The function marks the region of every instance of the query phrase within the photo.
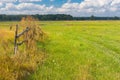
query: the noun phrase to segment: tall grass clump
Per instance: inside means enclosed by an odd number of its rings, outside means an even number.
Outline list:
[[[20,26],[22,26],[24,28],[28,27],[30,30],[26,33],[24,34],[23,39],[26,40],[27,40],[26,45],[26,49],[32,49],[36,48],[36,42],[38,41],[42,42],[43,40],[44,42],[45,36],[44,37],[45,34],[38,25],[37,22],[37,20],[30,16],[27,16],[27,18],[23,17],[21,21]]]
[[[22,18],[21,22],[19,24],[19,30],[20,32],[27,27],[30,29],[30,30],[20,37],[18,41],[19,42],[23,40],[24,40],[26,41],[22,44],[24,45],[19,46],[19,48],[17,52],[17,54],[12,54],[14,53],[13,48],[14,48],[13,43],[14,43],[14,39],[6,40],[7,39],[0,40],[1,41],[0,43],[1,45],[0,46],[4,49],[0,49],[2,53],[1,52],[0,61],[0,80],[22,80],[26,79],[28,75],[29,75],[35,71],[39,63],[40,65],[44,60],[44,52],[39,49],[37,45],[37,42],[39,42],[43,43],[45,41],[46,35],[42,30],[37,23],[37,20],[30,16],[28,16],[23,18]],[[14,36],[13,34],[12,36]]]

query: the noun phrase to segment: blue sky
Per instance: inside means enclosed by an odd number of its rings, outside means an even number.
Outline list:
[[[120,16],[120,0],[0,0],[0,14],[69,14],[73,16],[89,16],[93,15],[98,16]]]
[[[63,5],[63,4],[68,2],[71,3],[79,3],[83,1],[84,0],[39,0],[35,1],[33,0],[32,2],[27,0],[28,1],[24,0],[23,2],[32,3],[41,5],[46,4],[46,6],[49,6],[54,5],[55,7],[59,7]],[[18,0],[12,3],[16,4],[18,4],[22,3]]]

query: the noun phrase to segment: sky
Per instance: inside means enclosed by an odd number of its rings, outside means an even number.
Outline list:
[[[0,14],[69,14],[73,16],[92,16],[90,15],[99,16],[108,16],[106,17],[113,16],[119,16],[120,18],[120,0],[0,0]]]

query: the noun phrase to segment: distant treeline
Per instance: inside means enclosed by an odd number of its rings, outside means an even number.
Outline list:
[[[70,15],[62,14],[53,14],[41,15],[38,14],[34,15],[29,15],[30,16],[32,16],[38,19],[38,20],[47,21],[51,20],[55,21],[64,20],[120,20],[120,17],[115,16],[113,17],[97,17],[93,15],[89,17],[74,17]],[[28,16],[28,15],[8,15],[1,14],[0,17],[0,21],[20,21],[22,17]]]

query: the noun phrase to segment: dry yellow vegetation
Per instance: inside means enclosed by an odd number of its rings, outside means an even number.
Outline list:
[[[1,54],[0,52],[0,80],[23,80],[27,78],[27,76],[28,76],[32,73],[37,69],[38,64],[41,64],[44,60],[44,52],[40,51],[37,46],[38,45],[34,45],[38,42],[36,41],[41,41],[43,38],[44,34],[42,30],[40,31],[33,30],[39,28],[40,30],[39,26],[34,26],[38,24],[34,23],[34,19],[31,17],[26,17],[24,22],[22,23],[25,24],[27,27],[28,25],[31,29],[30,32],[27,33],[23,35],[22,39],[26,38],[26,37],[23,37],[25,36],[27,36],[27,37],[27,41],[24,45],[20,46],[18,51],[17,54],[14,54],[14,39],[15,33],[14,35],[14,30],[1,29],[0,32],[0,38],[1,36],[0,43],[0,48],[1,46],[0,50]],[[30,23],[32,24],[26,25],[26,24],[29,20],[29,24]],[[41,35],[37,34],[34,33],[39,33],[39,31]],[[25,48],[29,46],[31,48]],[[22,27],[24,26],[22,25],[21,25]],[[37,38],[34,37],[37,36]]]

